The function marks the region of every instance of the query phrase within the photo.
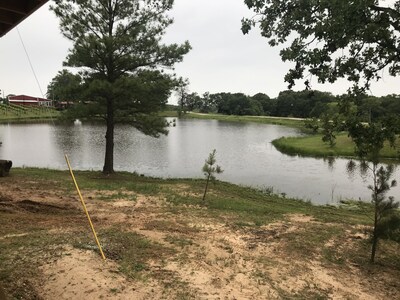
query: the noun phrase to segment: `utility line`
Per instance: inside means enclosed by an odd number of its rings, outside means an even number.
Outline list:
[[[34,76],[39,89],[42,96],[42,98],[44,98],[44,94],[43,93],[39,82],[35,71],[34,69],[30,58],[24,43],[23,41],[20,33],[18,27],[16,27],[19,37],[19,38],[21,42],[26,55],[30,66]]]
[[[36,81],[38,87],[41,94],[42,98],[46,98],[43,92],[37,76],[34,68],[27,50],[24,42],[23,41],[22,37],[18,28],[18,26],[16,27],[18,34],[18,35],[22,45],[28,61],[32,72]],[[49,113],[52,124],[55,126],[55,122],[52,115],[52,112],[49,107],[45,106],[45,111],[46,109]]]

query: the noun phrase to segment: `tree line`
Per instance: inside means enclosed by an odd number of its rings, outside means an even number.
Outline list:
[[[307,118],[320,118],[324,115],[331,116],[339,112],[344,103],[350,106],[349,109],[358,111],[364,121],[367,122],[394,114],[400,114],[400,95],[392,94],[381,97],[377,97],[364,94],[358,96],[350,99],[348,94],[340,95],[334,95],[328,92],[324,92],[315,90],[309,90],[299,91],[287,90],[279,93],[278,97],[272,98],[263,93],[258,93],[252,96],[247,95],[243,93],[234,93],[224,92],[211,94],[207,92],[201,96],[197,93],[180,92],[178,102],[180,111],[194,111],[204,113],[217,113],[231,115],[243,115],[288,117]]]

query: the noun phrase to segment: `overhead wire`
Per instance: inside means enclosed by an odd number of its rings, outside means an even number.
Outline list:
[[[19,30],[18,27],[16,27],[18,35],[24,50],[29,63],[29,64],[34,76],[39,89],[42,97],[44,98],[44,95],[40,84],[34,68],[32,64],[31,60],[26,48]]]
[[[36,74],[35,69],[33,65],[26,47],[21,34],[19,30],[18,26],[16,26],[16,29],[21,43],[23,48],[29,64],[32,72],[34,76],[35,80],[40,92],[42,98],[45,98],[45,96],[41,87],[40,83]],[[55,122],[53,118],[52,112],[48,108],[49,115],[53,126],[55,126]],[[46,106],[45,109],[47,108]]]

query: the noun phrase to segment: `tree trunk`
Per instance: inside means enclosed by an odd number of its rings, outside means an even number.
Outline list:
[[[374,225],[372,239],[372,245],[370,261],[372,263],[374,263],[376,250],[377,250],[378,238],[378,210],[377,195],[374,195],[375,199],[375,208],[374,221]]]
[[[110,174],[114,173],[113,165],[114,143],[114,121],[113,100],[108,98],[107,103],[107,118],[106,122],[107,126],[106,133],[105,139],[106,137],[106,143],[105,160],[103,169],[103,173],[106,174]]]
[[[374,210],[374,225],[372,239],[372,244],[370,262],[374,264],[376,249],[377,251],[378,237],[378,213],[379,206],[378,199],[378,195],[377,188],[378,190],[377,181],[377,174],[376,170],[378,165],[374,163],[373,166],[373,172],[374,190],[373,194]]]
[[[372,245],[370,261],[372,263],[374,263],[376,250],[377,249],[378,239],[377,235],[375,231],[375,228],[374,231],[372,239]]]
[[[210,178],[210,174],[207,179],[207,180],[204,193],[202,201],[203,205],[205,204],[205,199],[207,191]]]

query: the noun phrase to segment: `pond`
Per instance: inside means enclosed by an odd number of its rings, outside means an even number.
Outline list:
[[[303,134],[297,129],[283,126],[252,123],[238,123],[213,120],[176,119],[176,127],[171,127],[168,135],[157,138],[148,137],[127,125],[117,125],[115,133],[115,170],[135,172],[146,175],[159,177],[202,178],[201,169],[207,156],[213,149],[217,149],[217,163],[225,170],[217,179],[238,184],[269,189],[276,193],[282,193],[288,197],[295,197],[321,204],[334,203],[341,199],[370,199],[370,192],[367,188],[372,178],[363,178],[357,173],[350,177],[346,172],[347,159],[337,159],[333,162],[321,159],[287,156],[276,150],[270,141],[283,136],[299,136]],[[105,140],[105,126],[98,124],[83,124],[76,122],[70,125],[38,124],[0,124],[0,159],[12,160],[15,167],[38,167],[60,169],[67,169],[63,153],[68,154],[73,168],[81,170],[101,170],[104,162]],[[400,188],[396,186],[389,194],[399,198]],[[397,169],[395,176],[399,181],[400,174]]]

